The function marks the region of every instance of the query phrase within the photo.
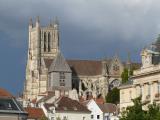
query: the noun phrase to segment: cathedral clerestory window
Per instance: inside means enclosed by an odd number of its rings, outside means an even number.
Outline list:
[[[44,52],[46,52],[46,33],[44,33]]]
[[[51,43],[49,42],[51,42],[50,37],[51,39],[50,34],[49,32],[48,35],[48,52],[52,51],[51,50],[51,46],[50,48]]]

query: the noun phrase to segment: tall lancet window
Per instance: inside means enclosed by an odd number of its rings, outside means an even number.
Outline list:
[[[46,33],[44,33],[44,52],[46,52]]]
[[[51,39],[50,34],[49,32],[48,35],[48,51],[49,53],[51,48],[50,45],[50,41],[51,43],[50,37]]]

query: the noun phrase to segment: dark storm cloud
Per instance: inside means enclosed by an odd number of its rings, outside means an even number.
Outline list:
[[[6,65],[2,64],[2,67],[6,67],[9,62],[10,69],[1,68],[0,72],[5,74],[1,76],[3,80],[2,85],[7,86],[8,83],[5,83],[5,80],[13,82],[14,79],[19,83],[21,87],[17,88],[19,90],[13,90],[13,88],[9,88],[15,92],[22,90],[22,83],[24,79],[25,74],[25,66],[27,46],[28,34],[28,22],[30,17],[34,18],[34,21],[36,16],[40,16],[42,25],[47,25],[56,15],[60,21],[60,31],[61,47],[65,57],[70,58],[93,59],[98,59],[106,57],[112,57],[116,52],[124,61],[127,57],[127,51],[130,51],[133,60],[140,60],[140,50],[146,45],[152,43],[160,32],[160,10],[159,6],[160,2],[157,0],[11,0],[0,0],[0,32],[1,42],[0,46],[1,50],[1,54],[5,57],[1,61],[2,63],[6,63]],[[7,72],[10,72],[11,75],[6,77]]]

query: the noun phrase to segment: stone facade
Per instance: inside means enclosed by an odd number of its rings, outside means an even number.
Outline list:
[[[160,52],[152,48],[147,48],[143,49],[141,53],[142,61],[142,65],[140,69],[134,71],[132,78],[131,76],[131,81],[130,81],[127,83],[120,86],[120,109],[121,111],[127,107],[133,105],[133,102],[130,100],[137,97],[142,96],[142,102],[145,104],[144,109],[147,109],[147,104],[151,104],[154,102],[160,103],[160,65],[160,61],[159,56],[160,58]]]
[[[75,93],[79,93],[77,94],[85,99],[91,96],[95,98],[101,95],[105,97],[109,89],[119,86],[121,79],[121,74],[126,64],[121,62],[117,55],[111,59],[97,60],[66,60],[63,56],[59,49],[59,28],[58,30],[59,25],[57,19],[55,22],[51,23],[46,27],[42,27],[40,24],[39,18],[37,17],[35,26],[33,25],[32,20],[30,20],[29,29],[28,55],[27,63],[26,68],[26,79],[24,87],[24,100],[31,100],[35,98],[39,95],[44,95],[48,91],[52,91],[56,90],[57,91],[55,94],[59,93],[60,94],[57,90],[62,90],[62,88],[66,91],[75,89],[71,92],[76,96]],[[62,83],[66,85],[62,87]],[[74,91],[77,90],[77,92]],[[63,76],[63,81],[62,79]]]
[[[48,91],[60,90],[63,91],[63,90],[66,91],[72,90],[72,78],[71,74],[72,76],[71,72],[72,73],[70,68],[69,66],[60,52],[58,52],[57,55],[53,61],[49,69],[49,73],[48,77],[49,75],[48,84]]]
[[[46,67],[45,62],[44,64],[45,59],[54,59],[59,49],[59,39],[58,22],[51,23],[46,27],[41,27],[40,24],[39,18],[37,17],[35,26],[34,27],[31,19],[30,21],[29,28],[29,32],[28,51],[28,56],[26,68],[26,78],[24,92],[24,98],[27,99],[32,99],[36,97],[37,95],[41,93],[46,92],[47,88],[48,73],[48,69]]]

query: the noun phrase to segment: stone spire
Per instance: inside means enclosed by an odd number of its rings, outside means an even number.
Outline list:
[[[33,25],[32,18],[30,18],[29,23],[29,29],[33,28]]]
[[[40,19],[38,15],[36,18],[36,27],[39,27],[40,25]]]

